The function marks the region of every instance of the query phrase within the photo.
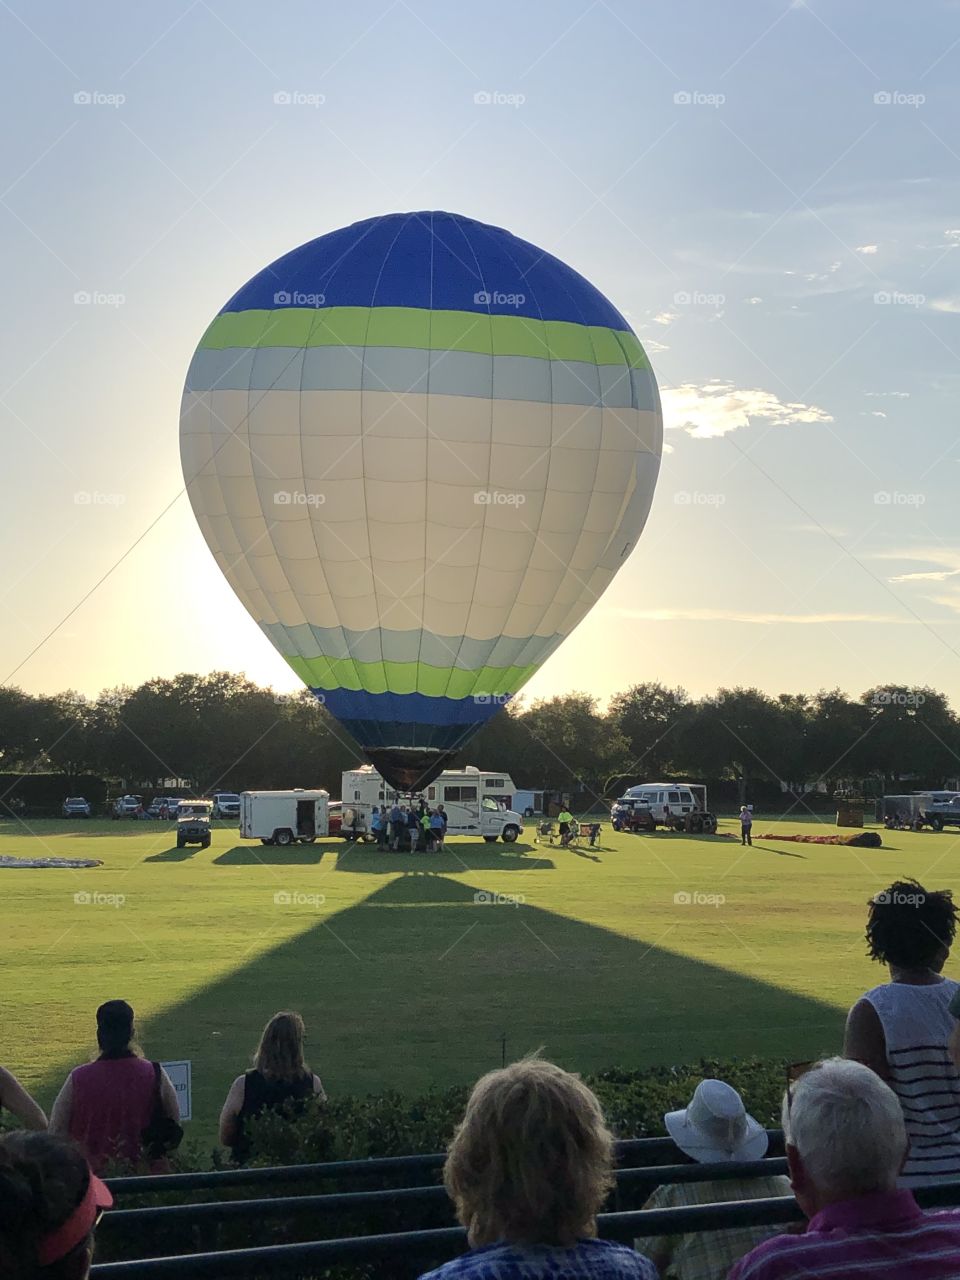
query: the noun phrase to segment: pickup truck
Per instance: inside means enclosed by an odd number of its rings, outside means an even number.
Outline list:
[[[925,808],[921,809],[920,817],[924,823],[930,825],[935,831],[941,831],[944,827],[949,825],[960,826],[960,797],[954,797],[953,799],[929,803]]]

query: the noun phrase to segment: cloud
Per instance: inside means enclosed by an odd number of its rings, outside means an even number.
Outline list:
[[[760,297],[754,296],[748,298],[744,300],[748,305],[757,305],[763,302],[763,299]]]
[[[653,323],[667,326],[672,324],[678,317],[678,313],[674,313],[669,311],[665,311],[659,313],[653,317]]]
[[[624,607],[610,610],[618,617],[648,621],[689,621],[718,622],[722,621],[753,625],[779,625],[783,624],[814,625],[837,623],[909,623],[913,620],[885,614],[845,613],[820,613],[800,614],[755,612],[724,609],[699,608],[685,609],[636,609]]]
[[[933,299],[930,304],[931,308],[936,311],[945,313],[956,314],[960,313],[960,296],[951,296],[946,298]]]
[[[715,381],[703,386],[685,384],[671,388],[662,388],[665,424],[668,428],[681,429],[696,438],[715,438],[749,425],[753,419],[779,425],[799,423],[832,422],[832,416],[816,406],[781,401],[775,394],[758,388],[740,389],[728,383]]]
[[[856,247],[856,252],[865,255],[873,255],[877,253],[879,246],[875,244],[869,244]]]
[[[910,393],[901,391],[867,391],[863,393],[868,397],[879,398],[896,398],[905,399],[910,397]]]
[[[889,579],[891,583],[914,581],[943,581],[960,574],[960,569],[944,569],[909,573],[895,576]]]
[[[648,353],[654,353],[669,350],[669,345],[663,343],[653,338],[645,337],[642,343],[644,350]]]

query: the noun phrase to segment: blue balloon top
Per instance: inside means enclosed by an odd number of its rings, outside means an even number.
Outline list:
[[[502,229],[450,212],[413,212],[390,214],[361,221],[308,242],[281,257],[256,275],[231,298],[220,313],[275,308],[278,294],[322,296],[323,302],[306,304],[330,307],[405,307],[473,312],[577,323],[632,331],[626,320],[593,285],[559,259]]]

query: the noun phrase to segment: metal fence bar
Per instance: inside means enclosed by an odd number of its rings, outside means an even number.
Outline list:
[[[465,1233],[462,1228],[442,1228],[398,1233],[152,1259],[99,1264],[92,1268],[91,1280],[167,1280],[171,1277],[252,1277],[265,1266],[273,1277],[312,1266],[323,1267],[346,1261],[369,1261],[387,1256],[414,1258],[425,1254],[450,1258],[465,1247]],[[748,1225],[778,1225],[803,1220],[803,1214],[792,1196],[661,1210],[601,1214],[597,1220],[600,1237],[628,1242],[638,1236],[677,1234],[706,1230],[722,1230]],[[960,1205],[960,1180],[914,1189],[919,1203],[926,1207]]]
[[[374,1208],[389,1208],[397,1204],[448,1203],[447,1193],[441,1185],[303,1196],[289,1196],[111,1210],[104,1217],[99,1230],[123,1230],[155,1225],[222,1221],[237,1217],[275,1218],[305,1213],[317,1214]],[[758,1161],[642,1167],[616,1170],[617,1187],[651,1190],[660,1184],[765,1177],[787,1173],[786,1159],[777,1158]]]
[[[320,1180],[325,1178],[368,1177],[397,1173],[427,1173],[441,1169],[446,1158],[444,1152],[420,1155],[399,1156],[285,1166],[220,1170],[191,1173],[110,1178],[107,1183],[115,1197],[130,1194],[202,1190],[285,1182],[291,1183]],[[616,1145],[619,1160],[642,1158],[646,1159],[675,1154],[677,1149],[671,1137],[620,1140]],[[782,1150],[782,1130],[770,1130],[769,1135],[772,1149]]]

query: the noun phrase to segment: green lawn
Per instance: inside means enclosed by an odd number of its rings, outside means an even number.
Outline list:
[[[158,823],[38,822],[29,834],[13,822],[0,823],[0,854],[94,856],[105,864],[93,870],[0,870],[0,925],[3,942],[1,1059],[48,1105],[68,1069],[93,1053],[93,1009],[106,998],[126,997],[138,1011],[144,1048],[150,1057],[193,1059],[195,1118],[190,1135],[207,1139],[230,1080],[245,1067],[265,1018],[281,1007],[297,1007],[307,1019],[311,1060],[331,1094],[397,1088],[407,1091],[470,1080],[500,1061],[502,1035],[510,1058],[537,1048],[574,1069],[689,1061],[704,1055],[760,1054],[801,1059],[838,1049],[845,1010],[854,998],[884,975],[864,957],[865,899],[895,877],[912,874],[932,888],[956,881],[960,844],[957,833],[883,833],[885,848],[867,851],[762,840],[764,831],[816,830],[805,821],[759,822],[753,850],[742,850],[739,839],[615,836],[605,823],[602,848],[576,851],[533,845],[532,835],[511,847],[454,840],[444,855],[395,855],[328,842],[282,850],[239,841],[235,829],[219,829],[209,850],[174,848],[169,828]],[[83,893],[124,898],[121,905],[74,902]],[[723,896],[723,902],[674,902],[677,893]],[[520,904],[474,901],[478,891],[521,899]]]

